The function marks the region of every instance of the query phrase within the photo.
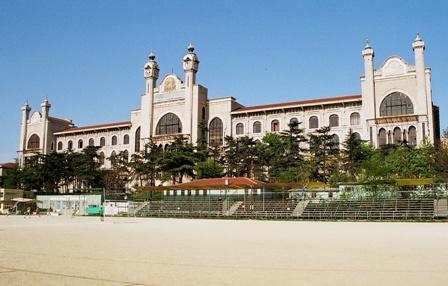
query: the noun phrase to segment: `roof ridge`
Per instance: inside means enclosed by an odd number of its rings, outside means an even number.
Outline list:
[[[296,101],[291,101],[278,103],[264,104],[248,106],[244,106],[236,109],[231,112],[236,112],[245,110],[249,110],[265,108],[273,108],[277,107],[294,105],[311,103],[324,102],[328,101],[337,100],[352,99],[359,98],[363,95],[359,94],[355,94],[351,95],[347,95],[328,97],[321,98],[315,99],[308,99]]]

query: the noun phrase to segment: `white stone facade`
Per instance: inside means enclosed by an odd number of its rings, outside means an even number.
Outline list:
[[[173,74],[168,74],[157,84],[159,68],[154,55],[150,54],[148,62],[144,65],[145,91],[141,97],[140,108],[131,111],[130,121],[81,127],[77,127],[69,120],[60,119],[49,116],[50,105],[47,99],[41,104],[41,112],[34,112],[30,117],[30,109],[27,103],[22,108],[22,120],[19,151],[19,161],[22,165],[25,157],[38,152],[47,154],[53,151],[61,152],[70,149],[78,151],[90,144],[101,147],[100,152],[107,158],[114,152],[127,151],[129,155],[139,151],[150,140],[165,147],[175,136],[182,135],[195,145],[203,141],[212,146],[221,146],[226,135],[237,137],[246,135],[260,140],[266,133],[286,130],[291,120],[297,120],[307,135],[322,126],[331,126],[331,133],[338,135],[339,143],[343,141],[350,129],[372,145],[378,147],[384,144],[397,143],[405,139],[411,144],[419,145],[426,139],[433,144],[439,138],[438,109],[432,102],[431,79],[431,70],[425,66],[424,59],[425,44],[419,35],[412,44],[415,56],[415,64],[411,65],[403,59],[397,56],[388,57],[378,69],[374,68],[374,50],[368,43],[362,52],[365,72],[361,79],[361,94],[246,107],[241,105],[232,97],[227,97],[208,99],[208,89],[196,82],[196,74],[199,69],[199,60],[191,44],[183,60],[184,80]],[[109,164],[106,159],[105,168]]]

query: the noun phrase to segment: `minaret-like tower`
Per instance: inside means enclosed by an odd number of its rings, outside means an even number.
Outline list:
[[[145,138],[147,139],[153,136],[154,97],[154,89],[156,85],[156,82],[159,76],[159,67],[155,59],[155,53],[151,52],[148,57],[148,61],[144,64],[144,77],[146,81],[145,88],[145,93],[142,97],[141,101],[142,115],[141,134],[141,138]]]
[[[41,104],[42,124],[42,139],[40,143],[41,144],[40,148],[42,149],[42,153],[44,154],[48,154],[48,148],[49,148],[47,140],[48,136],[48,118],[51,105],[48,100],[48,98],[45,98],[43,102]]]
[[[376,112],[376,98],[375,89],[374,68],[374,64],[373,60],[374,56],[374,51],[367,39],[364,49],[362,50],[362,54],[364,61],[364,75],[361,79],[362,106],[362,114],[363,118],[362,122],[362,126],[364,130],[364,133],[369,140],[372,145],[374,145],[376,140],[376,127],[368,123],[375,119],[377,115]]]
[[[429,137],[430,141],[434,143],[433,120],[432,97],[430,86],[430,72],[426,70],[424,56],[425,44],[418,32],[412,46],[414,52],[415,60],[416,77],[417,87],[417,106],[414,107],[414,112],[421,114],[427,114],[428,118],[428,122],[425,126],[424,122],[420,127],[425,137]]]
[[[19,159],[19,166],[22,167],[24,166],[24,153],[26,148],[27,128],[29,117],[29,116],[31,109],[29,105],[28,106],[28,101],[25,101],[25,102],[21,108],[22,115],[20,139],[18,161]]]
[[[195,49],[191,43],[188,47],[188,52],[183,58],[183,68],[185,72],[185,92],[185,112],[184,116],[185,120],[185,126],[183,132],[185,134],[191,134],[191,143],[196,143],[198,136],[198,124],[197,120],[199,112],[198,96],[194,96],[195,92],[196,78],[196,74],[199,68],[199,60],[197,56],[194,51]]]
[[[372,47],[368,41],[366,41],[366,44],[362,52],[363,57],[364,61],[364,77],[362,87],[362,99],[365,119],[372,119],[376,118],[375,92],[374,73],[374,65],[373,61],[374,55],[374,51]]]

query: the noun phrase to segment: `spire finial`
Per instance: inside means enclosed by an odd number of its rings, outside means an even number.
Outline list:
[[[422,39],[419,32],[417,32],[415,40],[415,42],[420,41],[422,41]]]
[[[371,47],[370,43],[368,39],[368,38],[367,37],[365,41],[365,45],[364,49],[372,48]]]
[[[191,42],[188,46],[188,50],[189,52],[193,52],[195,48],[194,47]]]
[[[154,60],[155,58],[155,53],[152,51],[151,51],[148,57],[150,60]]]

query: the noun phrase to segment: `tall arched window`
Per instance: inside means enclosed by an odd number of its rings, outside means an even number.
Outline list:
[[[103,147],[105,146],[106,142],[105,137],[101,137],[100,140],[100,146]]]
[[[114,135],[111,140],[111,145],[117,145],[117,136]]]
[[[393,143],[396,144],[400,144],[402,140],[402,136],[401,129],[399,127],[395,127],[393,131]]]
[[[387,133],[385,129],[383,128],[382,127],[379,131],[378,136],[378,143],[380,147],[387,145]]]
[[[241,135],[244,134],[244,127],[243,123],[238,123],[236,126],[236,133],[237,135]]]
[[[180,120],[178,116],[172,113],[167,113],[160,119],[157,125],[156,130],[156,135],[164,135],[177,134],[182,133],[182,125]]]
[[[331,127],[335,127],[339,126],[339,116],[335,114],[331,114],[333,115],[330,115],[329,120],[329,126]]]
[[[123,144],[126,144],[124,145],[129,144],[129,135],[125,134],[127,135],[124,135],[123,140]]]
[[[309,128],[311,129],[315,128],[319,128],[319,121],[317,116],[313,116],[309,118]]]
[[[261,122],[259,121],[255,121],[253,124],[253,133],[261,133]]]
[[[135,152],[140,152],[140,146],[141,136],[140,129],[141,131],[140,127],[138,127],[135,132]]]
[[[353,135],[355,139],[360,140],[361,140],[361,137],[359,133],[355,132],[353,132]]]
[[[111,158],[117,157],[116,156],[116,152],[114,151],[112,151],[110,157]]]
[[[100,165],[104,165],[105,161],[105,156],[104,152],[100,152],[99,161]]]
[[[32,134],[34,135],[31,135],[28,141],[27,145],[27,149],[36,149],[40,147],[40,137],[36,134]]]
[[[82,149],[83,147],[83,141],[84,140],[80,139],[78,141],[78,149]]]
[[[293,127],[295,129],[299,129],[299,122],[297,118],[291,118],[289,122],[289,126],[290,128]]]
[[[124,150],[123,152],[123,156],[126,162],[130,161],[129,160],[129,154],[127,150]]]
[[[272,120],[271,123],[271,132],[276,132],[280,131],[280,124],[278,120],[276,119],[274,120]]]
[[[355,126],[360,125],[360,114],[357,112],[353,112],[352,114],[351,112],[350,119],[350,124],[351,126]]]
[[[90,146],[94,146],[95,145],[94,140],[93,138],[90,138],[88,142],[89,147]]]
[[[72,150],[73,148],[73,141],[69,140],[71,141],[68,141],[68,150]]]
[[[57,150],[62,150],[63,148],[63,144],[60,140],[60,142],[58,142],[57,146]]]
[[[210,122],[209,129],[209,145],[213,147],[222,146],[223,144],[223,124],[221,119],[217,117],[216,117]]]
[[[414,126],[410,126],[408,130],[408,141],[409,145],[411,145],[415,146],[417,143],[416,132],[416,128]]]
[[[414,113],[413,109],[413,105],[409,97],[404,94],[400,92],[395,92],[385,97],[380,106],[380,116],[394,116],[410,114]]]

